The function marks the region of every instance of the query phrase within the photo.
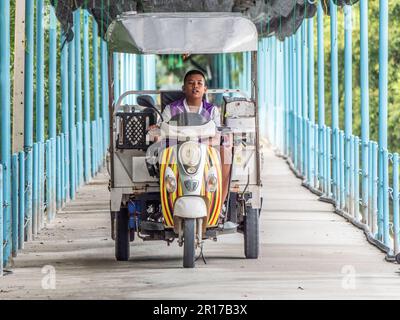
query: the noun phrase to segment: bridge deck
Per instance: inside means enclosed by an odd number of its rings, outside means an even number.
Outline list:
[[[117,298],[140,299],[144,298],[163,299],[242,299],[365,298],[400,298],[400,279],[397,265],[384,261],[384,254],[367,242],[362,232],[334,213],[331,205],[317,201],[317,197],[301,186],[301,181],[295,178],[284,161],[274,156],[270,149],[265,149],[264,184],[264,207],[261,220],[261,257],[257,260],[244,260],[242,236],[237,234],[220,237],[217,243],[209,241],[205,245],[206,266],[202,261],[198,261],[196,270],[181,269],[182,250],[175,242],[168,248],[164,242],[149,242],[135,241],[131,246],[131,259],[127,262],[115,262],[114,257],[114,242],[110,239],[108,206],[107,177],[101,174],[90,184],[81,189],[76,201],[69,203],[53,222],[47,226],[33,242],[25,244],[25,248],[14,261],[13,272],[0,280],[0,299],[17,298],[64,298],[68,299]],[[46,283],[46,265],[54,266],[56,274],[56,289],[42,289],[42,283]]]

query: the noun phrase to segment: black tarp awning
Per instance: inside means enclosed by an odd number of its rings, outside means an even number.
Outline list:
[[[314,16],[317,10],[316,4],[320,1],[326,14],[329,14],[329,0],[192,0],[81,0],[51,0],[52,5],[56,8],[56,14],[68,39],[72,41],[73,35],[72,29],[73,25],[73,11],[79,8],[86,9],[93,15],[99,26],[99,35],[103,37],[110,23],[122,12],[133,11],[140,13],[163,12],[240,12],[254,22],[261,37],[268,37],[274,35],[281,40],[295,33],[301,24],[304,18],[308,18]],[[346,4],[350,5],[359,1],[357,0],[332,0],[335,4],[342,6]]]

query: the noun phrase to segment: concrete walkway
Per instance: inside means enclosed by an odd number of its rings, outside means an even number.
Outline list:
[[[144,242],[135,240],[131,245],[131,259],[127,262],[117,262],[114,258],[114,243],[110,238],[110,228],[108,206],[107,176],[101,174],[89,185],[82,188],[76,200],[68,204],[55,220],[44,229],[35,241],[25,244],[25,248],[14,261],[12,273],[0,279],[0,299],[147,299],[340,299],[383,298],[400,299],[400,280],[399,266],[384,261],[384,254],[367,242],[362,232],[334,213],[331,205],[317,201],[317,197],[301,186],[301,181],[295,178],[285,161],[274,156],[270,149],[265,149],[264,154],[263,178],[264,184],[264,208],[261,218],[261,257],[257,260],[244,260],[242,234],[237,234],[220,237],[217,243],[208,240],[205,245],[206,265],[199,260],[195,270],[182,269],[182,250],[175,242],[169,247],[163,242]]]

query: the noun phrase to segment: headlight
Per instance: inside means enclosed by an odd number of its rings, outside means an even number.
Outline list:
[[[209,192],[215,192],[218,186],[218,181],[215,168],[211,167],[208,173],[206,184],[207,190]]]
[[[196,167],[199,163],[201,159],[201,152],[198,143],[188,141],[183,144],[182,144],[179,150],[179,156],[180,160],[184,166],[189,167]]]
[[[168,192],[171,193],[175,192],[177,187],[177,183],[176,178],[173,172],[170,167],[167,167],[167,168],[164,180],[165,184],[165,186]]]

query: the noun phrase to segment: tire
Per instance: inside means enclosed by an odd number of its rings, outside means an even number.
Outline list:
[[[398,253],[395,257],[395,259],[398,264],[400,264],[400,253]]]
[[[237,224],[238,220],[237,216],[238,212],[238,208],[237,193],[235,192],[230,192],[229,198],[228,215],[227,214],[228,221],[230,221]]]
[[[194,268],[195,264],[195,219],[185,219],[184,222],[184,246],[183,263],[183,267],[186,268]]]
[[[130,254],[130,242],[129,221],[129,217],[127,209],[120,208],[122,210],[116,213],[116,228],[115,251],[115,256],[117,261],[128,261]]]
[[[248,259],[257,259],[259,255],[259,209],[247,208],[246,210],[246,214],[244,222],[244,245],[245,257]]]

